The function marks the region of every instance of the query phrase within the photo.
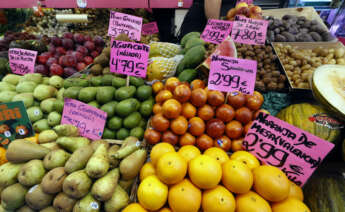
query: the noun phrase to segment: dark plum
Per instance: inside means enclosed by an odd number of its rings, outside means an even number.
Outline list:
[[[62,60],[62,65],[66,67],[75,67],[77,63],[77,60],[75,56],[71,55],[65,55]]]
[[[37,56],[37,62],[41,64],[46,64],[47,60],[48,62],[49,56],[41,54],[42,55]]]
[[[49,68],[52,64],[56,63],[57,64],[58,63],[58,59],[54,57],[52,57],[48,59],[46,63],[46,64]]]
[[[51,41],[54,46],[61,46],[62,44],[62,40],[58,37],[54,36],[51,40]]]
[[[85,35],[84,37],[85,41],[92,41],[92,37],[89,35]]]
[[[78,72],[73,68],[71,67],[66,67],[65,69],[64,67],[63,73],[64,71],[63,76],[65,77],[69,77]]]
[[[83,46],[78,46],[76,50],[81,53],[85,56],[88,54],[88,49]]]
[[[83,62],[79,62],[76,67],[78,71],[80,71],[84,70],[87,65]]]
[[[73,49],[74,47],[74,43],[72,39],[69,39],[67,38],[62,40],[62,44],[65,49]]]
[[[36,65],[35,68],[35,73],[39,73],[46,76],[49,75],[49,71],[47,67],[45,65],[39,64],[40,65]]]
[[[99,36],[95,36],[93,40],[94,44],[97,46],[99,46],[104,47],[105,43],[103,39],[101,39],[103,38]]]
[[[71,54],[74,56],[75,56],[78,62],[83,62],[84,61],[84,57],[82,53],[77,51],[76,51]]]
[[[55,53],[56,49],[54,45],[53,44],[49,44],[48,49],[49,52],[54,53]]]
[[[86,56],[84,59],[84,61],[86,64],[87,65],[91,64],[92,62],[93,64],[93,58],[89,56]]]
[[[76,43],[83,44],[85,40],[84,35],[83,35],[79,33],[75,33],[77,34],[74,34],[73,38]]]
[[[63,61],[65,56],[63,55],[64,56],[60,56],[58,60],[58,64],[62,66],[63,65]]]
[[[90,41],[86,41],[84,44],[84,48],[85,46],[89,51],[93,51],[95,48],[95,44],[94,43]]]
[[[72,50],[68,50],[66,53],[66,55],[72,55],[74,51]]]
[[[51,65],[49,71],[50,69],[50,76],[55,75],[57,75],[62,76],[64,71],[62,67],[60,65],[56,64],[53,64]]]
[[[67,32],[63,34],[63,38],[73,39],[73,33],[69,32]]]
[[[98,56],[100,54],[96,51],[92,51],[90,55],[94,58]]]
[[[48,52],[44,52],[40,55],[50,57],[54,54],[53,53],[49,52]]]
[[[55,49],[57,50],[55,51],[61,55],[65,55],[66,54],[66,50],[62,47],[58,47]]]

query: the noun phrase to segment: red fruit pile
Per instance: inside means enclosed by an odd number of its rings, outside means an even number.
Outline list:
[[[93,59],[99,55],[102,51],[105,45],[104,40],[99,36],[92,37],[78,33],[75,34],[71,33],[65,33],[62,38],[56,37],[52,37],[48,48],[48,52],[45,52],[37,56],[37,63],[35,67],[35,72],[40,73],[44,75],[57,75],[65,77],[68,77],[79,71],[83,70],[89,64],[93,63]]]

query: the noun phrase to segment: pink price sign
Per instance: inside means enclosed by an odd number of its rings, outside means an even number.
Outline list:
[[[233,22],[229,21],[220,20],[214,19],[209,19],[207,24],[201,36],[200,36],[204,41],[209,42],[216,44],[218,44],[222,42],[230,33],[232,28]]]
[[[113,11],[110,11],[110,15],[108,32],[108,36],[115,37],[116,37],[121,34],[126,34],[129,38],[133,40],[140,41],[141,39],[142,22],[142,18],[139,17],[126,14]]]
[[[241,59],[223,56],[216,55],[212,55],[211,62],[210,71],[208,81],[208,88],[211,90],[217,90],[227,92],[239,91],[246,94],[253,94],[255,86],[256,75],[257,69],[257,61],[251,60]]]
[[[106,121],[107,117],[107,113],[101,110],[79,101],[73,99],[65,98],[64,101],[64,107],[61,122],[61,124],[71,124],[79,128],[80,134],[85,137],[89,138],[93,140],[101,139]]]
[[[15,48],[11,48],[8,52],[9,61],[10,67],[13,73],[21,75],[24,75],[30,73],[34,73],[35,64],[37,53],[37,51]]]
[[[158,30],[157,22],[151,22],[147,24],[143,24],[142,30],[142,34],[145,35],[147,35],[159,33],[159,28]]]
[[[231,35],[231,37],[235,42],[240,43],[254,45],[261,45],[265,44],[267,28],[268,26],[268,21],[264,20],[260,20],[247,18],[243,16],[236,16],[235,19],[232,30]]]
[[[261,161],[266,164],[278,167],[287,175],[289,179],[298,185],[303,186],[311,175],[320,164],[327,154],[331,151],[334,146],[331,142],[326,141],[287,123],[271,115],[261,112],[254,121],[244,139],[243,144],[245,149],[253,154]]]
[[[111,43],[110,71],[116,73],[145,78],[146,76],[150,46],[144,44],[138,43],[119,41],[112,38]]]

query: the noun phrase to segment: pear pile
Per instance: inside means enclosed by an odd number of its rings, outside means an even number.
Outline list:
[[[112,212],[120,211],[129,204],[129,193],[133,183],[141,168],[146,160],[146,150],[141,148],[141,144],[136,137],[129,137],[124,140],[121,145],[110,145],[105,139],[91,142],[86,138],[80,137],[78,128],[72,125],[58,125],[51,130],[45,130],[38,137],[39,143],[35,143],[22,139],[11,142],[6,153],[7,158],[9,162],[0,166],[0,188],[1,198],[0,212],[15,211],[19,212],[40,211],[48,212],[52,211],[65,212],[95,212],[99,211]]]

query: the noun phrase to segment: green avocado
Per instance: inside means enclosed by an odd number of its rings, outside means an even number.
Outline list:
[[[92,101],[87,104],[93,107],[99,108],[100,106],[98,102],[96,101]]]
[[[178,75],[178,79],[182,82],[185,82],[186,81],[190,83],[191,82],[197,77],[197,71],[194,69],[187,69],[183,71]]]
[[[95,100],[95,99],[97,92],[97,87],[85,87],[81,89],[79,93],[78,98],[79,100],[85,103],[91,102],[91,101]]]
[[[112,86],[112,80],[116,77],[112,74],[105,74],[104,76],[103,74],[102,81],[102,85],[105,86]]]
[[[125,86],[126,86],[126,79],[118,77],[114,77],[112,80],[112,86],[117,87],[115,88],[119,88]]]
[[[107,127],[112,130],[117,130],[121,128],[122,126],[122,119],[119,117],[115,116],[113,117],[109,120],[107,122]]]
[[[103,87],[98,87],[97,90],[96,99],[98,103],[103,104],[108,102],[112,100],[114,96],[114,94],[116,90],[114,87],[110,86],[105,86]]]
[[[136,97],[141,101],[147,100],[151,95],[152,97],[152,87],[147,85],[143,85],[139,87],[138,86],[136,93]]]
[[[141,103],[139,111],[140,111],[141,115],[145,117],[149,117],[150,116],[152,112],[153,106],[152,100],[148,99],[150,100],[147,100]]]
[[[133,97],[136,91],[136,87],[134,86],[124,86],[126,87],[122,87],[116,90],[115,95],[115,99],[119,101],[120,101]]]
[[[97,86],[101,86],[102,84],[102,76],[94,76],[93,78],[92,76],[90,83],[91,81],[91,85],[97,87]]]
[[[103,134],[102,137],[104,139],[115,139],[116,135],[115,131],[113,130],[107,129],[109,128],[104,128]]]
[[[143,78],[130,76],[129,79],[130,77],[130,85],[134,85],[134,86],[138,87],[142,85],[144,85],[145,82]]]
[[[116,101],[112,101],[110,102],[109,102],[101,106],[100,109],[107,113],[107,118],[110,118],[114,116],[115,114],[116,107],[118,104],[118,102]]]
[[[139,125],[142,118],[141,114],[139,112],[135,112],[131,114],[124,119],[123,124],[125,128],[130,129],[131,129],[138,126]]]
[[[131,99],[127,99],[120,102],[116,105],[116,114],[117,114],[121,117],[125,117],[132,113],[136,111],[138,106],[140,106],[140,105],[139,101],[133,98],[129,98]]]
[[[126,139],[129,135],[129,130],[125,128],[121,128],[121,129],[117,131],[116,135],[116,139],[122,140]]]
[[[136,127],[132,129],[131,128],[130,135],[131,136],[133,136],[139,139],[140,140],[142,140],[144,135],[144,129],[140,127]]]
[[[64,91],[63,96],[66,98],[77,99],[80,91],[83,88],[81,87],[69,87]]]

